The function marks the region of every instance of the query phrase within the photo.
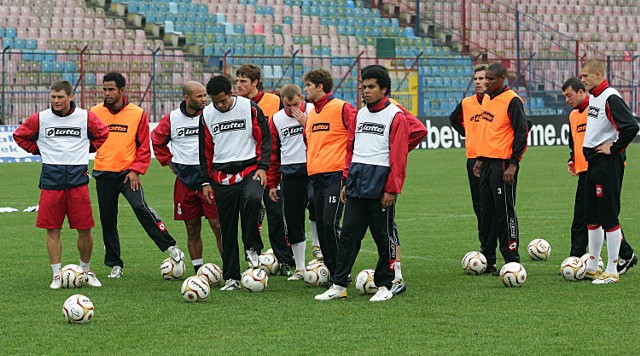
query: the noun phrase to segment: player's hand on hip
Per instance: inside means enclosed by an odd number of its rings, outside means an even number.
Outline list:
[[[599,153],[607,155],[611,155],[611,148],[612,144],[611,143],[607,143],[605,142],[596,147],[595,150],[598,154]]]
[[[278,195],[278,189],[276,188],[271,188],[269,191],[269,195],[270,199],[274,202],[278,202],[280,199],[280,197]]]
[[[267,179],[266,178],[266,174],[265,170],[261,169],[257,169],[255,173],[253,179],[259,181],[263,188],[266,186]]]
[[[383,208],[387,208],[393,205],[395,202],[397,195],[393,193],[390,193],[384,192],[381,200],[381,204]]]
[[[517,170],[517,166],[514,164],[509,164],[508,168],[503,172],[503,182],[508,185],[513,184]]]
[[[125,177],[124,181],[125,185],[128,181],[129,182],[131,190],[136,191],[141,188],[141,184],[138,173],[133,171],[130,171]]]
[[[214,201],[214,195],[213,188],[209,185],[205,185],[203,188],[203,194],[208,204],[212,205]]]

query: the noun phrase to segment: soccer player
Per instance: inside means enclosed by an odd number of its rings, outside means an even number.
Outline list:
[[[348,131],[355,123],[356,110],[352,105],[334,97],[332,92],[333,80],[330,73],[324,69],[307,71],[303,76],[304,90],[308,101],[313,102],[314,108],[309,113],[307,119],[303,118],[307,143],[307,169],[313,189],[313,198],[316,216],[316,223],[320,245],[325,264],[333,278],[335,269],[339,235],[339,225],[343,207],[340,197],[341,184],[346,152]]]
[[[109,278],[121,278],[123,274],[123,262],[120,251],[120,241],[117,227],[118,201],[120,194],[129,202],[140,224],[161,251],[169,251],[170,257],[176,262],[183,261],[184,253],[176,246],[176,242],[168,232],[159,214],[147,204],[139,176],[145,173],[150,163],[149,123],[146,113],[138,106],[129,102],[125,95],[126,80],[121,73],[111,72],[104,75],[103,82],[104,102],[90,109],[110,130],[109,138],[97,151],[92,175],[96,180],[97,195],[105,249],[105,264],[112,268]]]
[[[308,194],[309,182],[306,164],[306,147],[303,136],[305,127],[300,123],[305,121],[307,113],[313,109],[313,104],[305,102],[300,87],[294,84],[284,85],[280,93],[285,107],[274,115],[270,123],[272,147],[272,155],[269,169],[267,173],[270,200],[279,201],[280,197],[277,187],[281,187],[285,219],[287,226],[288,240],[291,245],[295,262],[295,271],[287,280],[304,280],[306,243],[305,236],[305,207],[309,209],[311,228],[315,228],[313,204],[309,204]]]
[[[588,168],[585,186],[585,209],[589,246],[589,258],[585,278],[592,279],[594,284],[607,284],[619,282],[618,258],[622,237],[622,233],[618,217],[620,209],[620,199],[626,148],[639,131],[638,123],[616,89],[611,88],[605,77],[604,63],[595,59],[589,59],[581,67],[580,77],[590,95],[583,146],[584,155],[588,163]],[[601,274],[598,269],[598,262],[606,233],[608,261],[605,272]]]
[[[266,212],[268,222],[270,243],[276,257],[280,264],[280,271],[281,275],[291,276],[291,268],[295,263],[289,241],[287,239],[283,209],[283,205],[281,200],[273,200],[269,198],[270,193],[269,189],[265,189],[263,196],[263,200]],[[255,102],[262,111],[266,119],[271,123],[273,117],[277,112],[283,108],[281,100],[278,96],[258,89],[261,85],[261,72],[259,68],[252,64],[243,64],[236,72],[236,82],[238,94]]]
[[[482,112],[479,120],[477,160],[474,166],[474,173],[479,179],[479,196],[481,207],[481,219],[479,236],[481,243],[481,252],[487,259],[488,273],[499,275],[496,265],[496,248],[499,240],[501,253],[506,263],[521,261],[518,251],[519,241],[519,230],[515,207],[517,180],[520,161],[527,147],[527,137],[530,124],[524,111],[522,99],[505,84],[506,70],[499,62],[489,65],[485,72],[486,86],[486,94],[482,103]]]
[[[62,287],[61,274],[61,266],[62,244],[60,236],[63,222],[66,215],[71,229],[76,229],[78,233],[77,247],[80,255],[80,265],[84,272],[84,278],[87,285],[100,288],[101,284],[89,265],[94,241],[91,230],[94,225],[88,185],[89,181],[88,172],[89,153],[93,152],[103,144],[109,135],[109,129],[93,114],[77,107],[73,100],[72,85],[67,81],[57,81],[50,88],[50,108],[31,116],[12,134],[16,143],[27,152],[42,156],[42,172],[39,184],[41,191],[36,226],[47,230],[46,237],[46,244],[53,275],[50,289],[58,289]]]
[[[424,124],[409,111],[391,97],[391,88],[389,88],[389,95],[387,95],[389,102],[397,106],[404,114],[407,120],[409,135],[408,150],[409,152],[416,148],[422,141],[428,132]],[[394,234],[390,235],[392,245],[395,245],[395,259],[390,260],[390,268],[394,271],[395,277],[393,281],[391,290],[394,296],[406,290],[406,283],[402,275],[401,268],[401,250],[399,233],[394,221]],[[365,72],[371,69],[376,69],[381,70],[388,74],[388,69],[382,65],[372,64],[361,69],[361,78]],[[360,85],[363,102],[366,105],[364,86]]]
[[[584,84],[576,77],[566,80],[562,87],[562,92],[566,102],[574,108],[569,117],[571,134],[569,138],[570,156],[568,163],[568,172],[573,176],[578,176],[578,181],[575,199],[573,221],[571,229],[571,245],[570,256],[580,257],[587,252],[588,236],[586,221],[584,200],[585,194],[585,183],[587,175],[588,164],[582,150],[586,125],[589,102],[589,98]],[[638,259],[622,232],[622,238],[617,269],[619,274],[623,274],[637,263]]]
[[[201,217],[205,216],[216,238],[218,251],[222,251],[220,228],[216,206],[207,202],[202,193],[202,186],[200,180],[199,149],[198,133],[200,116],[207,103],[207,96],[205,88],[201,83],[190,81],[183,86],[183,100],[178,108],[162,118],[158,125],[151,133],[151,138],[155,155],[161,165],[170,167],[172,171],[176,176],[174,187],[174,220],[184,220],[187,233],[189,252],[195,272],[203,265],[203,246],[201,234]]]
[[[387,72],[380,69],[369,69],[362,74],[362,86],[367,106],[358,111],[355,127],[350,126],[343,178],[347,180],[341,191],[341,201],[345,203],[343,226],[339,243],[336,268],[332,286],[325,292],[316,296],[316,300],[323,301],[347,297],[347,289],[352,268],[361,246],[362,239],[368,227],[376,243],[379,256],[374,278],[378,291],[370,300],[375,301],[385,301],[395,297],[391,290],[394,277],[391,261],[395,260],[395,224],[395,204],[397,196],[401,191],[405,179],[409,140],[407,120],[403,112],[395,105],[390,103],[389,98],[391,81]]]
[[[250,268],[259,267],[259,254],[263,247],[258,228],[260,216],[262,195],[267,182],[266,171],[268,170],[271,151],[271,142],[268,123],[259,107],[249,99],[231,94],[231,81],[224,76],[220,75],[211,78],[207,84],[206,90],[212,101],[203,111],[200,122],[199,133],[199,142],[201,181],[205,198],[210,203],[216,202],[222,231],[222,247],[223,277],[226,281],[221,291],[240,290],[240,272],[238,238],[238,215],[240,215],[244,248]]]
[[[473,209],[477,219],[478,230],[480,230],[480,212],[479,189],[479,178],[474,175],[473,170],[477,155],[477,146],[480,144],[477,139],[478,124],[480,115],[482,111],[482,102],[484,97],[485,87],[485,72],[487,68],[487,64],[479,64],[474,67],[473,81],[475,86],[475,94],[465,98],[460,102],[450,116],[450,121],[451,125],[460,135],[465,137],[465,146],[467,161],[467,170],[472,202]]]

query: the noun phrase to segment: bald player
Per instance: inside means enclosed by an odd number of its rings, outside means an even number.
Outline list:
[[[205,216],[216,238],[219,254],[222,250],[220,227],[216,206],[207,202],[202,193],[202,185],[200,181],[199,150],[199,118],[208,101],[205,87],[200,83],[193,81],[188,81],[183,88],[183,100],[178,108],[163,117],[156,128],[152,131],[151,138],[156,157],[162,166],[169,166],[171,170],[176,176],[174,187],[174,220],[184,220],[187,232],[189,252],[195,272],[203,265],[203,244],[201,234],[201,217]]]

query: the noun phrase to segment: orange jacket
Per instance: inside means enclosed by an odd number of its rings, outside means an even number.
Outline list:
[[[527,147],[528,125],[521,98],[507,86],[501,91],[492,96],[487,95],[483,98],[477,149],[477,157],[508,160],[514,164],[518,164]]]
[[[345,162],[347,142],[348,130],[350,126],[355,125],[356,110],[350,104],[335,98],[329,93],[314,103],[314,109],[309,113],[305,128],[305,134],[307,142],[307,168],[309,176],[320,173],[342,172]]]
[[[97,105],[90,109],[103,123],[109,127],[110,134],[107,140],[97,151],[94,163],[94,170],[110,172],[121,172],[127,170],[131,170],[141,174],[145,174],[150,162],[150,144],[148,119],[145,112],[140,107],[129,103],[125,100],[124,105],[119,111],[115,112],[102,104]]]
[[[583,147],[584,137],[586,129],[588,108],[589,104],[589,96],[587,95],[585,100],[575,109],[570,113],[569,118],[571,134],[570,139],[571,156],[570,161],[574,161],[576,174],[587,171],[588,165],[582,149]]]
[[[260,91],[252,100],[258,105],[269,122],[271,122],[273,115],[283,108],[280,97],[274,94],[264,92]]]

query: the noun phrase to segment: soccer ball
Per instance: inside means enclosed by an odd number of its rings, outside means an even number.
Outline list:
[[[274,252],[272,248],[269,248],[265,253],[265,254],[269,254],[274,255]]]
[[[185,271],[185,266],[184,261],[181,260],[178,264],[172,258],[168,257],[162,263],[160,267],[161,274],[163,279],[168,280],[173,280],[180,279],[183,275]]]
[[[241,286],[245,291],[252,292],[260,292],[264,291],[267,287],[268,281],[268,277],[267,273],[263,270],[259,268],[250,268],[242,274],[241,279]]]
[[[94,308],[93,304],[90,299],[85,296],[81,294],[75,294],[66,299],[64,303],[62,308],[62,312],[64,316],[68,323],[81,324],[87,323],[91,321],[94,315]]]
[[[197,275],[204,279],[205,277],[210,286],[217,286],[221,283],[222,279],[222,272],[220,268],[216,265],[212,263],[207,263],[202,265],[198,271]]]
[[[538,261],[542,261],[547,260],[551,252],[551,248],[549,244],[546,240],[542,239],[533,239],[529,244],[527,248],[527,252],[532,259]]]
[[[183,297],[186,301],[191,302],[206,301],[208,298],[210,293],[210,289],[207,277],[203,276],[193,276],[186,278],[181,287],[181,293]]]
[[[306,269],[308,269],[312,267],[313,266],[320,264],[324,264],[324,262],[318,259],[314,259],[310,261],[309,261],[308,265],[307,263]]]
[[[374,282],[374,278],[375,272],[373,269],[366,269],[357,274],[356,281],[355,285],[356,289],[360,295],[371,294],[375,294],[378,289]]]
[[[515,262],[511,262],[506,264],[501,268],[500,273],[500,279],[503,284],[507,287],[521,287],[524,283],[526,281],[527,275],[526,271],[523,266],[519,263]]]
[[[471,251],[466,254],[463,258],[461,263],[463,269],[465,273],[479,275],[484,273],[487,267],[487,261],[484,255],[477,251]]]
[[[586,265],[580,258],[572,256],[567,258],[562,262],[560,270],[562,275],[565,280],[570,281],[575,281],[582,280],[586,273]]]
[[[68,264],[61,269],[61,275],[62,287],[71,289],[74,288],[79,288],[83,286],[84,282],[84,272],[80,266],[73,264]]]
[[[327,285],[329,281],[330,274],[328,268],[322,263],[318,263],[320,264],[315,264],[308,267],[305,271],[304,276],[305,282],[308,287],[316,287],[320,286]]]
[[[583,255],[580,258],[583,262],[585,266],[585,269],[588,264],[589,259],[591,254],[587,253]],[[605,268],[603,259],[601,258],[603,257],[599,257],[598,264],[598,270],[601,270],[599,271],[604,272]]]
[[[264,271],[268,274],[272,275],[276,274],[279,270],[279,264],[276,258],[273,254],[266,253],[259,255],[259,260],[260,264],[258,268],[262,269]]]

